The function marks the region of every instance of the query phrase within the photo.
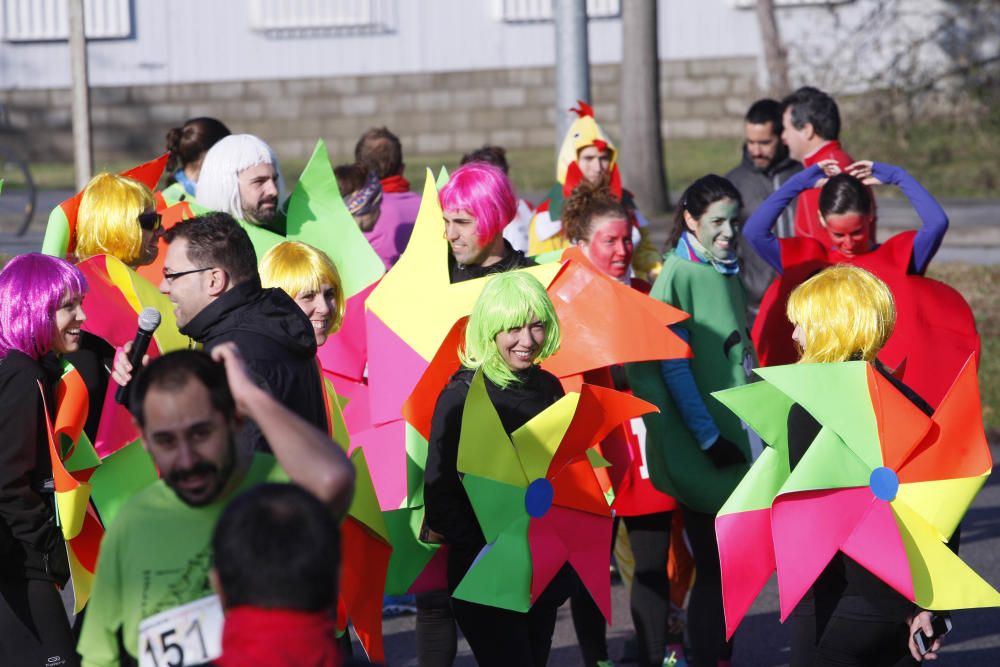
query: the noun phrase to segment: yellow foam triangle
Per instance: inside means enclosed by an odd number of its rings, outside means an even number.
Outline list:
[[[923,518],[938,531],[938,537],[943,541],[949,539],[975,497],[986,481],[988,474],[976,477],[908,483],[901,484],[896,497]]]
[[[429,362],[456,321],[469,313],[490,276],[454,284],[450,283],[448,268],[449,247],[444,235],[443,215],[432,173],[428,169],[419,213],[406,249],[396,265],[385,275],[366,301],[366,306],[423,358]],[[562,266],[558,262],[519,270],[533,274],[546,287]]]
[[[481,369],[474,375],[463,409],[457,465],[459,472],[468,473],[521,488],[526,488],[528,483],[518,456],[488,395]]]
[[[554,455],[562,441],[575,413],[580,400],[580,393],[574,392],[566,395],[537,415],[513,433],[511,438],[518,453],[525,475],[529,481],[545,477]]]
[[[94,574],[85,568],[76,556],[72,548],[67,544],[67,551],[74,597],[74,613],[79,614],[85,606],[89,599],[93,586]]]
[[[87,483],[82,483],[68,491],[59,492],[55,494],[62,532],[65,540],[68,541],[76,537],[82,529],[87,510],[92,486]]]
[[[925,609],[934,610],[946,610],[1000,606],[1000,593],[970,568],[939,539],[937,529],[897,498],[891,502],[907,555],[913,580],[916,604]]]
[[[116,258],[108,255],[105,264],[109,276],[114,284],[121,292],[129,304],[137,314],[147,307],[152,307],[160,312],[161,322],[153,336],[161,353],[190,347],[190,340],[179,332],[172,305],[167,297],[161,293],[157,287]]]

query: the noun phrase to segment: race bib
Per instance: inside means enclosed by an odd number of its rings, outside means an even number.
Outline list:
[[[157,614],[145,619],[139,625],[139,667],[185,667],[210,661],[222,656],[221,643],[223,623],[223,613],[218,597],[213,595]]]
[[[632,433],[636,436],[639,446],[641,461],[639,468],[640,479],[649,479],[649,474],[647,462],[646,448],[647,434],[645,424],[642,417],[635,417],[630,420],[630,426]]]

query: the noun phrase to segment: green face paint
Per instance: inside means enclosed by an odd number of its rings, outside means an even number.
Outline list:
[[[738,224],[740,207],[737,202],[727,198],[712,203],[697,222],[697,229],[693,230],[698,240],[707,251],[717,259],[727,261],[732,260],[736,254],[736,237],[738,233]]]

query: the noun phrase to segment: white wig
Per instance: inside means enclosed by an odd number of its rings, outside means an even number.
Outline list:
[[[262,163],[272,164],[277,174],[279,205],[285,200],[285,186],[283,176],[275,153],[264,141],[255,135],[245,134],[234,134],[223,138],[211,147],[204,158],[197,185],[197,202],[210,209],[225,212],[239,219],[244,218],[239,191],[238,176],[242,171]]]

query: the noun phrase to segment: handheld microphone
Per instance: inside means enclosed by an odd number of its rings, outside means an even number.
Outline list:
[[[133,379],[140,369],[142,358],[146,354],[153,334],[161,322],[161,313],[153,307],[147,307],[142,310],[138,317],[138,328],[129,357],[129,361],[133,368]],[[115,395],[116,402],[123,405],[127,403],[132,379],[125,385],[119,386]]]

